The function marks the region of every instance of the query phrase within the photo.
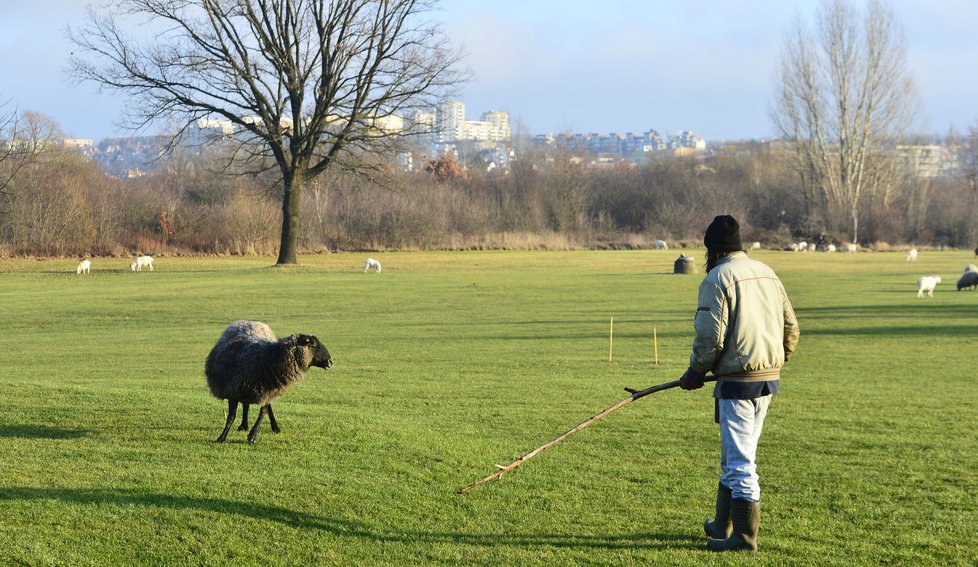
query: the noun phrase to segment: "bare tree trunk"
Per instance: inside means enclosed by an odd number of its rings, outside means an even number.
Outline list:
[[[285,179],[285,185],[282,203],[282,226],[280,242],[280,249],[276,265],[298,264],[298,240],[300,220],[299,216],[302,178],[299,174]]]

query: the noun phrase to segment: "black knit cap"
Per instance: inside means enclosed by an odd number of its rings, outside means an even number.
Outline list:
[[[708,250],[718,252],[730,252],[743,250],[741,242],[739,224],[731,215],[717,215],[706,230],[704,239],[704,243]]]

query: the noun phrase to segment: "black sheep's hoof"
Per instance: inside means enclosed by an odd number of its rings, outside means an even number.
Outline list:
[[[257,436],[250,436],[248,437],[248,441],[251,445],[252,444],[256,443],[257,439]]]
[[[226,438],[222,436],[222,437],[217,438],[214,442],[215,443],[224,443]]]
[[[237,431],[245,431],[249,429],[249,427],[245,424],[241,424],[237,429]]]
[[[281,433],[281,429],[278,427],[273,427],[271,428],[272,432],[277,433]]]

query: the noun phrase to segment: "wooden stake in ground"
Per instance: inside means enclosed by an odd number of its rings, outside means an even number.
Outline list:
[[[632,402],[653,393],[679,386],[679,379],[639,391],[629,388],[624,389],[632,394],[632,395],[586,420],[547,443],[522,456],[515,461],[505,466],[497,465],[498,470],[476,482],[456,490],[459,493],[464,493],[491,480],[497,478],[521,465],[527,460],[547,449],[559,443],[571,435],[587,427],[593,423]],[[716,379],[708,376],[705,381],[709,382]]]
[[[653,328],[653,336],[654,358],[654,365],[658,367],[659,361],[658,357],[657,340],[657,335],[655,326]]]

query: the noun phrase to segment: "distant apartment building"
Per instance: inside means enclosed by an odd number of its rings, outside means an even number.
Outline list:
[[[706,141],[701,137],[696,135],[692,132],[687,130],[678,130],[676,136],[670,138],[668,145],[668,149],[673,149],[706,150]]]
[[[449,142],[462,139],[462,125],[465,120],[465,107],[464,103],[455,101],[446,101],[440,105],[436,110],[436,129],[435,134],[438,142]]]
[[[610,133],[569,133],[558,135],[538,135],[532,140],[536,146],[558,146],[575,152],[602,155],[613,155],[623,157],[639,153],[645,153],[658,151],[666,149],[666,145],[656,130],[649,130],[644,132]]]
[[[415,111],[409,119],[409,123],[408,132],[419,135],[434,136],[437,130],[437,112],[431,112]]]
[[[436,108],[436,141],[440,143],[447,143],[463,141],[486,141],[490,142],[509,141],[511,134],[508,113],[500,111],[490,111],[483,113],[480,120],[467,120],[465,107],[464,103],[457,101],[446,101]]]
[[[234,123],[226,119],[200,118],[193,122],[187,130],[186,144],[191,147],[198,148],[215,141],[233,136],[235,129]]]
[[[406,122],[404,118],[400,116],[392,114],[386,114],[388,115],[374,116],[369,125],[375,130],[383,131],[384,134],[399,134],[404,131]]]
[[[90,139],[73,139],[67,138],[61,141],[65,147],[69,149],[82,150],[86,150],[90,148],[94,147],[94,140]]]
[[[897,145],[894,149],[894,154],[898,163],[903,165],[908,174],[921,179],[932,179],[942,177],[955,177],[960,175],[961,167],[956,147],[947,145],[928,144],[926,145]]]
[[[482,114],[480,122],[487,124],[490,135],[489,139],[495,141],[505,141],[510,139],[511,135],[509,116],[507,112],[490,110]]]
[[[199,148],[209,143],[236,137],[243,141],[250,138],[250,133],[244,128],[224,118],[200,118],[191,123],[187,131],[184,143],[191,147]],[[371,119],[364,121],[370,123],[366,126],[387,134],[397,134],[405,130],[406,122],[403,117],[392,114],[375,116]],[[257,116],[247,116],[242,118],[243,122],[250,124],[258,124],[261,128],[261,118]],[[282,118],[280,124],[282,131],[290,131],[293,123],[291,119]],[[329,116],[330,123],[345,124],[341,118]]]
[[[457,101],[446,101],[430,112],[417,111],[408,116],[389,115],[377,116],[370,120],[368,126],[389,134],[403,133],[422,136],[430,143],[443,145],[466,141],[485,142],[503,142],[511,139],[509,115],[501,111],[490,111],[483,113],[480,120],[468,120],[464,103]],[[192,147],[201,147],[210,142],[242,135],[242,128],[225,119],[201,118],[192,123],[187,130],[185,143]],[[340,117],[335,117],[336,123],[345,123]],[[290,122],[282,125],[287,129],[291,126]]]

